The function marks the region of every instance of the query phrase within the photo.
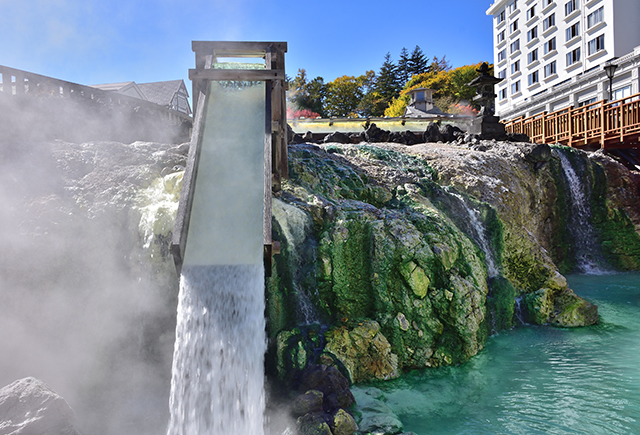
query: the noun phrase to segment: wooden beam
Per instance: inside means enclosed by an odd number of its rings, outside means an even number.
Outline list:
[[[268,70],[264,69],[248,70],[222,69],[206,69],[202,70],[198,69],[189,69],[189,78],[192,80],[222,80],[245,81],[285,80],[285,70]]]
[[[218,56],[225,57],[262,57],[266,52],[268,47],[272,47],[282,52],[287,52],[287,42],[272,42],[250,41],[192,41],[192,51],[207,54],[214,54],[214,51]]]

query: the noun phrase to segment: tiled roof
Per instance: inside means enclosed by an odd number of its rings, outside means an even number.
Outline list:
[[[183,84],[183,80],[175,80],[171,81],[167,81],[147,83],[138,84],[138,86],[145,96],[147,97],[148,101],[161,105],[166,106],[170,105],[175,94]]]

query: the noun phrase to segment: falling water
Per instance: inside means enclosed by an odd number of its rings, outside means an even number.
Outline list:
[[[479,211],[468,206],[463,196],[451,189],[446,189],[449,194],[450,195],[457,200],[462,209],[467,214],[468,221],[465,221],[470,225],[465,225],[471,233],[470,235],[479,246],[485,254],[485,259],[487,267],[487,272],[489,277],[497,276],[499,272],[496,259],[487,236],[487,230],[481,219]]]
[[[208,105],[204,112],[200,155],[181,276],[170,403],[171,414],[168,435],[262,435],[264,404],[264,355],[266,347],[264,308],[263,229],[265,106],[266,86],[264,82],[213,82],[209,84]]]
[[[558,151],[557,154],[559,156],[564,175],[568,185],[571,202],[571,210],[569,215],[570,223],[569,227],[572,234],[575,245],[577,266],[580,272],[590,274],[599,274],[605,271],[597,264],[602,262],[597,245],[597,235],[591,223],[591,212],[588,200],[585,183],[582,183],[569,160],[562,152]]]
[[[263,294],[264,276],[262,267],[254,265],[233,266],[184,266],[181,277],[170,405],[171,415],[168,434],[173,435],[241,435],[245,434],[258,435],[263,434],[263,415],[265,404],[263,389],[263,360],[266,347]]]

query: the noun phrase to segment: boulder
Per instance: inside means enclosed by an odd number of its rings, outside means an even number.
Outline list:
[[[377,127],[375,123],[371,123],[365,130],[365,138],[367,142],[375,143],[378,142],[388,142],[390,133],[386,130],[383,130]]]
[[[28,377],[14,382],[0,389],[0,434],[13,435],[80,435],[74,427],[75,421],[75,414],[65,400],[42,382],[32,377]]]
[[[339,409],[334,415],[330,425],[333,433],[333,435],[353,435],[354,432],[358,430],[358,426],[356,423],[354,418],[348,412],[343,409]]]
[[[324,143],[337,143],[346,144],[351,143],[351,139],[350,138],[347,134],[340,132],[335,132],[328,134],[324,139]]]
[[[525,160],[533,164],[534,164],[534,169],[538,170],[542,165],[546,163],[550,160],[552,155],[550,146],[547,144],[531,144],[523,149],[524,155]]]
[[[430,122],[427,126],[422,138],[424,143],[432,143],[442,141],[442,136],[440,130],[439,124],[435,122]]]
[[[353,383],[371,380],[380,380],[397,378],[400,373],[398,366],[398,356],[392,352],[391,347],[387,339],[380,331],[380,325],[375,321],[370,320],[361,322],[353,328],[340,327],[334,328],[325,334],[327,342],[325,351],[333,354],[343,363]],[[402,316],[407,324],[407,320]]]
[[[555,297],[554,310],[551,319],[551,323],[556,326],[569,327],[577,327],[593,325],[598,323],[598,315],[597,306],[579,297],[570,289],[566,289]]]
[[[330,417],[322,413],[309,413],[311,414],[306,414],[298,418],[297,423],[299,435],[333,435],[327,421]]]
[[[324,399],[323,404],[325,411],[330,412],[340,408],[348,408],[353,405],[355,401],[349,387],[349,382],[336,367],[328,366],[321,364],[311,364],[302,373],[299,390],[303,391],[316,390],[322,392]]]
[[[297,396],[293,401],[291,408],[294,415],[299,416],[310,413],[321,412],[323,411],[323,393],[316,390],[310,390],[305,393]]]

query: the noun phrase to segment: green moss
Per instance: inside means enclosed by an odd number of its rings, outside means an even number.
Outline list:
[[[550,277],[550,272],[543,262],[534,257],[534,255],[523,252],[510,252],[505,254],[504,264],[509,273],[509,277],[514,281],[526,292],[533,292],[543,287],[545,283]]]
[[[510,330],[514,325],[515,302],[516,294],[516,290],[511,283],[505,278],[500,276],[489,279],[489,294],[487,300],[487,306],[488,326],[489,324],[492,332],[498,332],[502,330]]]
[[[333,300],[337,301],[333,315],[334,321],[343,318],[350,318],[373,317],[373,303],[371,281],[372,274],[371,267],[371,232],[368,222],[355,216],[345,216],[345,220],[339,226],[335,228],[331,236],[331,248],[330,252],[332,269],[331,274],[334,296]]]

